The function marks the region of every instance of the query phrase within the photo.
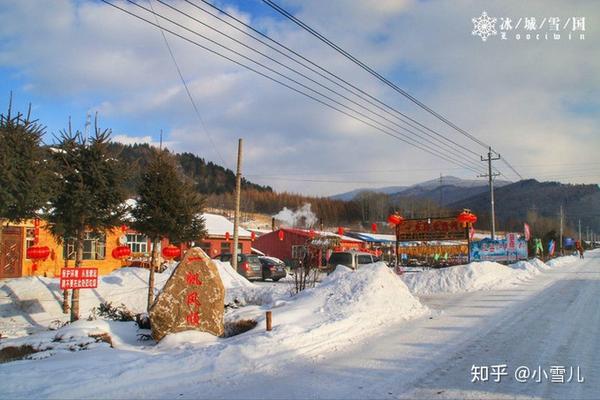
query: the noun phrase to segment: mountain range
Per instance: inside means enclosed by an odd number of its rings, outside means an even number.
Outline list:
[[[394,199],[405,197],[414,197],[432,200],[444,206],[470,197],[488,191],[488,181],[484,180],[475,180],[463,179],[452,176],[444,176],[440,178],[430,180],[409,186],[394,186],[370,189],[363,188],[331,196],[330,198],[338,200],[350,201],[356,198],[360,193],[371,192],[388,194]],[[495,187],[501,187],[510,184],[510,181],[496,180]]]

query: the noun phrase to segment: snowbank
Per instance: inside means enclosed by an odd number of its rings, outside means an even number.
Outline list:
[[[3,280],[0,285],[0,332],[3,336],[16,337],[47,329],[50,325],[57,325],[68,320],[68,315],[62,313],[62,295],[59,278],[31,277]],[[80,290],[80,314],[82,319],[86,319],[101,302],[110,302],[116,306],[123,304],[135,314],[145,312],[147,307],[147,298],[149,271],[143,268],[120,268],[107,275],[98,278],[98,288]],[[250,282],[233,270],[230,264],[215,261],[226,290],[226,302],[241,304],[251,303],[258,304],[270,299],[264,288],[260,288]],[[155,295],[160,291],[177,264],[173,263],[162,273],[155,274]]]
[[[519,261],[508,266],[494,262],[478,262],[436,270],[429,270],[418,273],[403,275],[403,280],[414,294],[421,295],[429,295],[439,293],[454,293],[496,289],[508,287],[517,283],[528,280],[551,268],[568,264],[578,260],[572,255],[551,260],[547,264],[537,258],[532,260],[524,261]]]
[[[547,262],[547,265],[551,267],[558,267],[570,264],[575,262],[579,260],[579,257],[570,255],[572,256],[565,256],[552,259]]]

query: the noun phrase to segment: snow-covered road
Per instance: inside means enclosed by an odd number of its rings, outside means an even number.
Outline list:
[[[600,311],[600,252],[589,252],[586,260],[542,274],[534,280],[511,289],[436,296],[420,299],[439,312],[436,316],[401,325],[385,334],[375,336],[345,351],[315,358],[309,362],[295,361],[276,374],[253,374],[224,385],[211,385],[196,393],[185,390],[167,395],[198,396],[232,398],[262,397],[267,398],[480,398],[512,398],[516,396],[548,398],[598,398],[600,391]],[[489,366],[506,364],[507,376],[502,376],[499,383],[493,382],[495,376],[489,375],[489,381],[472,383],[471,366]],[[514,379],[515,368],[526,365],[532,373],[542,367],[542,379],[530,376],[525,384]],[[565,382],[574,366],[572,383],[552,383],[551,366],[565,366]],[[584,379],[583,383],[576,382],[577,366]]]
[[[90,350],[76,354],[59,354],[37,362],[20,361],[0,366],[0,398],[337,398],[512,398],[519,396],[530,398],[597,398],[600,391],[600,337],[597,333],[600,327],[600,251],[587,253],[587,259],[549,269],[529,280],[505,289],[427,296],[419,299],[434,311],[421,319],[391,323],[386,330],[345,338],[342,331],[335,331],[328,341],[340,343],[339,350],[305,342],[298,348],[278,348],[274,339],[275,352],[265,347],[264,352],[276,356],[259,358],[255,363],[236,369],[236,360],[248,358],[244,346],[217,347],[223,351],[215,364],[205,365],[207,358],[194,347],[180,349],[174,352],[158,352],[132,347],[119,350]],[[566,381],[578,368],[585,381],[579,384],[575,374],[569,383],[551,383],[551,366],[564,366]],[[516,382],[514,372],[518,366],[528,366],[532,375],[539,367],[548,374],[547,378],[530,377],[527,383]],[[487,367],[490,373],[488,382],[472,382],[472,366]],[[506,364],[506,376],[496,383],[490,366]],[[351,339],[360,336],[368,339]]]

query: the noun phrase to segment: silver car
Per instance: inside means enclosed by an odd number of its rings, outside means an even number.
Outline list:
[[[327,264],[327,270],[331,272],[335,269],[337,265],[343,265],[349,268],[353,269],[357,269],[362,265],[374,263],[376,260],[372,254],[364,252],[346,251],[340,252],[333,252],[330,257]]]

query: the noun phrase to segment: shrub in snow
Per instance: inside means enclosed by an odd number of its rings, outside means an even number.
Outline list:
[[[135,315],[123,304],[117,306],[113,306],[111,302],[101,302],[98,308],[94,307],[91,312],[90,319],[95,319],[96,316],[106,318],[111,320],[120,321],[134,321]]]
[[[231,321],[225,322],[225,331],[222,337],[228,337],[235,336],[248,331],[256,327],[257,325],[257,321],[252,319],[240,319],[242,320]]]

